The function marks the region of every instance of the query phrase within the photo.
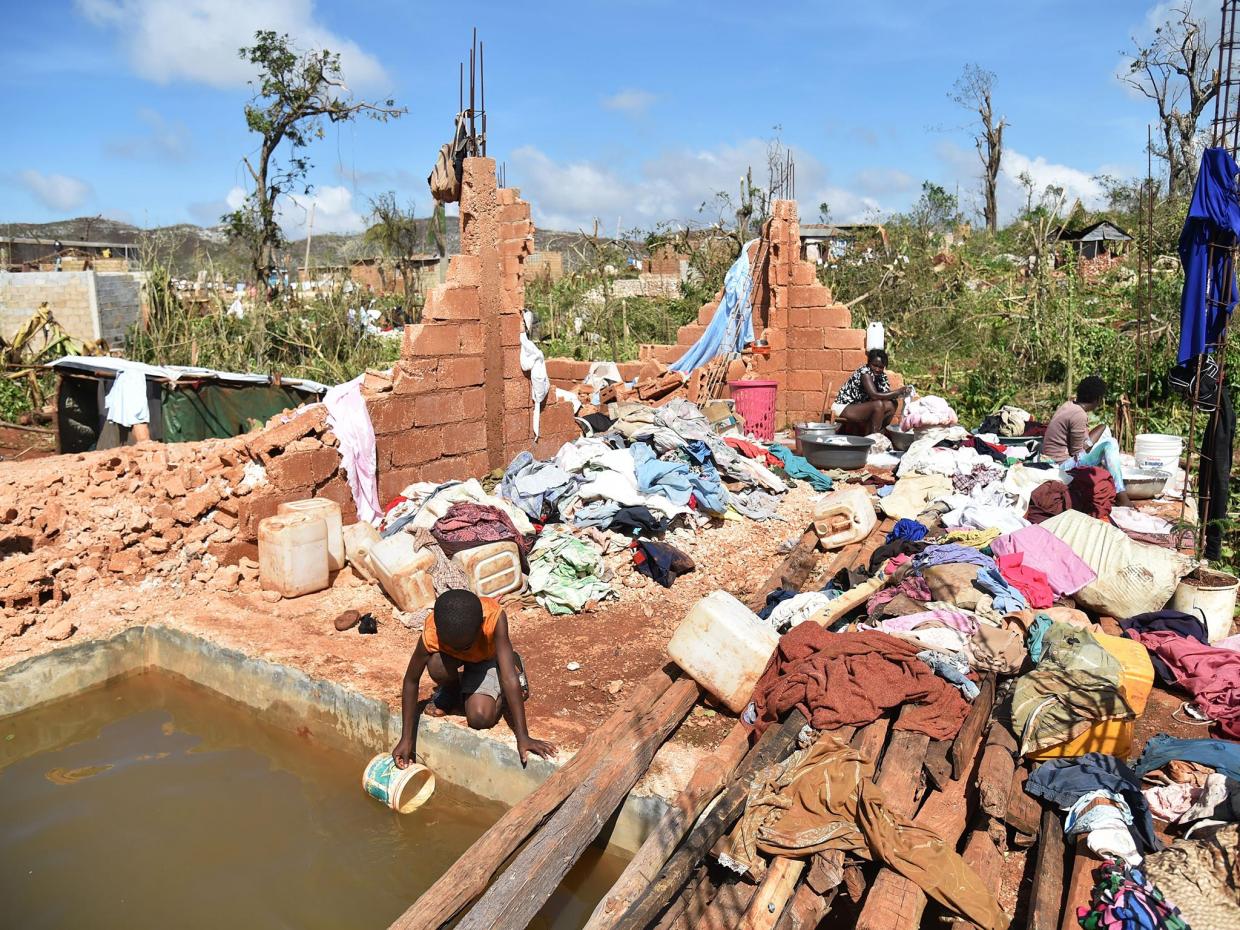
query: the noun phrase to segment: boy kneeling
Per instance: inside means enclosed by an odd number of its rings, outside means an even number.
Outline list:
[[[468,590],[451,590],[439,595],[424,625],[423,632],[412,654],[402,684],[402,735],[392,754],[398,767],[405,768],[414,758],[421,706],[418,700],[420,682],[424,669],[437,685],[429,714],[437,716],[463,708],[468,724],[473,729],[490,729],[503,716],[516,738],[521,765],[525,766],[529,752],[546,759],[557,752],[551,743],[528,736],[523,703],[528,696],[524,673],[509,637],[506,615],[496,599],[479,597]]]

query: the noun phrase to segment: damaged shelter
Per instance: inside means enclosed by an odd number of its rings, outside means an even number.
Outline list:
[[[126,409],[139,411],[149,425],[150,439],[163,442],[188,442],[241,435],[266,422],[274,414],[318,400],[328,387],[313,381],[181,366],[157,366],[105,356],[66,356],[48,365],[57,375],[55,427],[59,452],[70,453],[112,448],[125,443],[130,425],[109,415],[111,392],[118,391],[112,402]],[[131,417],[121,414],[120,419],[128,422]],[[121,394],[129,395],[122,403]]]

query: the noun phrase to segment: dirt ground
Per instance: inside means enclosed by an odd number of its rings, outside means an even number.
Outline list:
[[[0,424],[0,463],[22,461],[47,457],[55,454],[55,435],[43,430],[22,428],[16,425]]]

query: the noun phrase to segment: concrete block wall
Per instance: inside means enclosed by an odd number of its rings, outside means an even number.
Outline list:
[[[865,331],[852,328],[850,310],[834,301],[828,288],[818,283],[815,265],[801,258],[798,215],[795,201],[775,201],[771,217],[763,227],[762,241],[751,248],[751,262],[759,262],[753,312],[755,333],[770,344],[770,357],[753,359],[752,378],[777,381],[777,420],[780,427],[799,421],[819,419],[848,375],[865,362]],[[697,322],[679,328],[675,345],[642,345],[638,358],[667,364],[676,360],[699,338],[717,310],[723,291],[702,307]]]
[[[33,315],[44,301],[48,304],[56,321],[74,338],[83,341],[92,341],[99,338],[95,308],[94,273],[85,271],[43,272],[0,272],[0,335],[9,338]]]
[[[139,273],[107,273],[96,271],[93,276],[96,295],[99,337],[108,341],[110,346],[116,348],[123,346],[127,331],[139,321],[142,296],[143,275]]]

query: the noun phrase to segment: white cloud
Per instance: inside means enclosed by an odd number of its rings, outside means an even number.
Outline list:
[[[71,211],[82,205],[92,194],[92,188],[88,183],[80,179],[60,174],[45,174],[32,169],[21,171],[18,177],[20,183],[38,200],[50,209],[61,211]]]
[[[1041,155],[1031,157],[1016,150],[1004,150],[997,188],[999,220],[1001,224],[1008,222],[1024,208],[1026,203],[1026,190],[1020,179],[1023,173],[1032,181],[1035,204],[1048,186],[1062,187],[1064,191],[1064,210],[1069,210],[1078,198],[1087,210],[1102,209],[1106,204],[1106,191],[1098,176],[1108,173],[1104,165],[1092,171],[1049,161]],[[976,150],[964,148],[951,141],[943,141],[936,150],[946,169],[945,187],[959,183],[962,210],[974,209],[980,216],[981,208],[980,189],[981,168]]]
[[[855,184],[864,193],[876,196],[899,194],[906,192],[912,189],[915,183],[913,177],[907,173],[898,169],[890,168],[866,168],[858,171],[855,176]]]
[[[639,115],[645,113],[655,102],[656,96],[650,92],[638,89],[624,89],[602,100],[602,106],[606,109],[622,112],[632,115]]]
[[[181,122],[167,120],[154,110],[143,107],[137,112],[138,120],[147,127],[147,133],[113,139],[105,144],[105,150],[110,154],[124,158],[139,158],[162,157],[175,161],[184,160],[191,150],[191,136],[188,128]]]
[[[330,32],[315,17],[313,0],[75,0],[78,11],[98,27],[115,31],[136,74],[163,84],[180,79],[224,88],[242,85],[253,76],[254,68],[239,57],[238,48],[252,44],[256,30],[267,29],[289,34],[300,49],[330,49],[340,54],[345,78],[352,86],[373,86],[387,80],[380,62],[351,40]]]
[[[1035,198],[1048,186],[1064,188],[1065,208],[1070,208],[1075,200],[1079,199],[1086,208],[1092,210],[1102,208],[1106,203],[1106,191],[1094,172],[1085,171],[1065,165],[1048,162],[1043,156],[1031,158],[1017,151],[1007,151],[1002,154],[1001,174],[1004,180],[1020,189],[1023,197],[1020,176],[1025,175],[1033,182]]]
[[[665,150],[643,163],[634,175],[621,173],[611,166],[588,160],[560,163],[532,145],[513,150],[508,159],[510,183],[521,188],[525,198],[531,203],[536,223],[543,228],[570,230],[589,228],[596,217],[609,235],[619,229],[650,228],[665,221],[709,223],[728,210],[716,200],[716,193],[725,192],[736,202],[745,171],[752,165],[756,184],[766,184],[767,143],[756,138],[714,148]],[[879,200],[829,183],[828,174],[820,162],[801,150],[794,150],[801,215],[807,221],[816,221],[819,202],[829,202],[833,221],[858,221],[883,210]]]
[[[365,217],[354,207],[352,191],[342,186],[327,186],[314,189],[310,195],[292,194],[280,198],[276,209],[277,219],[286,236],[291,239],[303,238],[307,232],[312,205],[314,212],[312,232],[316,234],[360,232],[366,225]],[[246,191],[239,186],[234,186],[223,199],[226,210],[235,210],[245,202]],[[199,209],[204,216],[212,209],[211,204],[195,204],[190,209]]]

